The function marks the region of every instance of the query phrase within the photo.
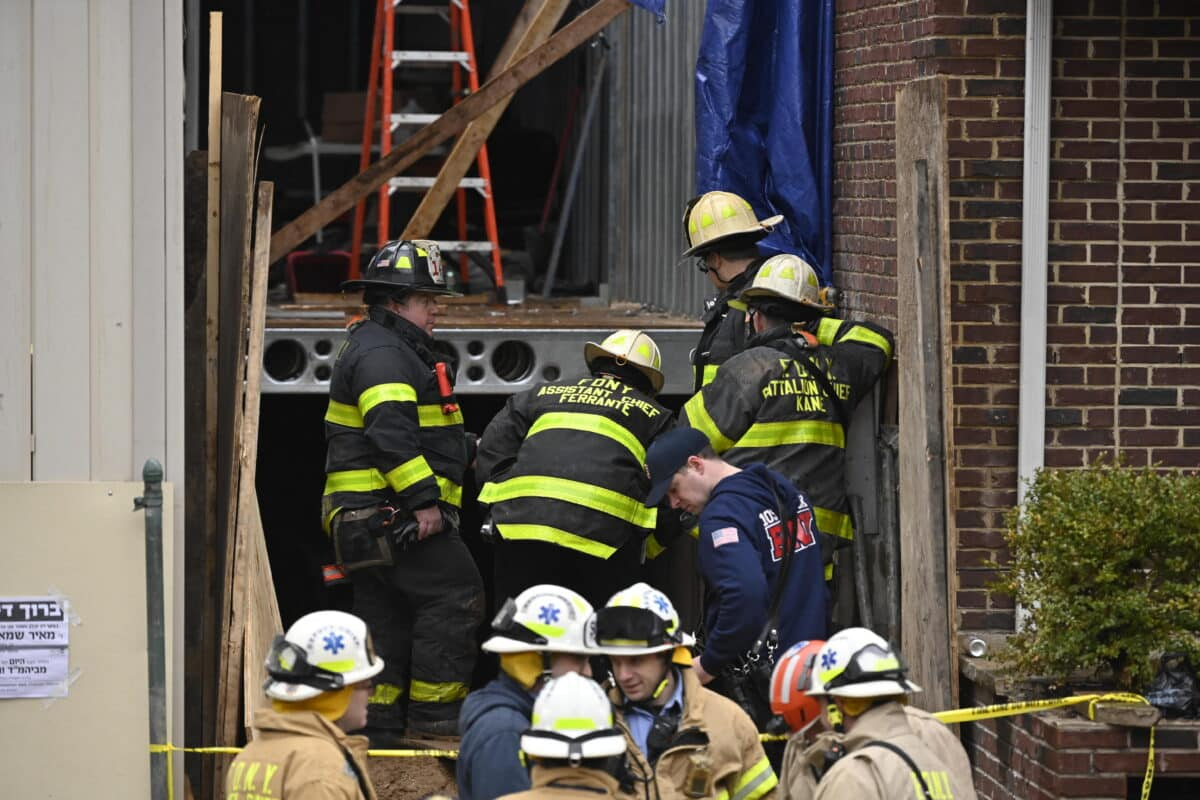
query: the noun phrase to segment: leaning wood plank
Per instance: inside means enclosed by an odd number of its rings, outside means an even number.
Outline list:
[[[463,130],[470,122],[573,50],[630,7],[628,0],[600,0],[527,56],[444,113],[438,119],[403,142],[387,155],[334,191],[318,204],[278,231],[272,236],[271,263],[285,256],[319,229],[352,207],[357,202],[416,161],[438,144]]]
[[[247,739],[252,738],[253,711],[268,706],[268,700],[262,689],[266,676],[264,661],[276,634],[283,632],[281,618],[273,581],[257,497],[252,497],[247,503],[247,526],[243,529],[247,535],[249,556],[247,585],[249,590],[244,641],[245,653],[243,671],[245,714],[243,722]]]
[[[243,642],[243,678],[244,728],[249,732],[253,711],[264,704],[265,697],[261,689],[263,678],[263,658],[281,624],[266,549],[255,485],[260,408],[261,365],[263,356],[273,195],[273,182],[260,182],[258,188],[255,218],[248,343],[246,362],[237,527],[239,561],[235,565],[235,571],[245,572],[246,582],[234,582],[245,587],[246,594],[233,600],[246,608]]]
[[[945,77],[916,80],[900,87],[896,99],[897,243],[898,319],[915,320],[898,339],[899,387],[899,429],[901,580],[901,648],[923,693],[914,697],[913,702],[928,710],[950,707],[957,697],[957,662],[953,640],[954,603],[953,580],[953,515],[946,506],[952,496],[946,449],[950,405],[949,338],[950,280]]]
[[[223,16],[221,12],[211,12],[210,17],[208,128],[206,273],[205,278],[205,345],[204,360],[206,375],[203,417],[204,500],[206,593],[208,597],[220,596],[222,572],[219,527],[214,515],[217,507],[217,446],[218,390],[216,377],[218,368],[221,163],[221,125]],[[205,641],[204,680],[204,741],[213,741],[216,734],[216,712],[220,687],[221,640],[222,628],[219,618],[209,614],[204,626]],[[202,770],[201,795],[205,797],[217,796],[223,786],[221,759]]]
[[[246,331],[248,317],[251,235],[260,98],[226,93],[222,100],[223,148],[222,162],[223,192],[221,207],[222,240],[220,357],[218,373],[220,405],[218,451],[219,472],[217,514],[220,537],[217,545],[224,556],[222,593],[222,657],[219,675],[216,740],[219,745],[235,744],[237,738],[245,607],[234,599],[245,595],[245,573],[233,569],[245,547],[237,542],[236,530],[245,365]]]
[[[190,677],[185,683],[185,740],[191,742],[213,741],[213,717],[215,707],[219,628],[216,615],[211,612],[209,600],[218,564],[212,542],[214,500],[210,501],[205,438],[208,432],[205,402],[209,373],[206,349],[207,278],[206,270],[208,159],[205,151],[194,151],[186,156],[184,186],[184,392],[189,401],[184,404],[185,502],[184,547],[186,552],[184,589],[185,593],[184,656],[185,674]],[[201,771],[209,769],[206,761],[201,767],[200,756],[189,754],[186,759],[190,778],[198,787],[206,784]],[[215,413],[212,431],[215,437]]]
[[[427,192],[402,233],[404,239],[423,238],[427,237],[492,131],[512,99],[513,95],[508,95],[474,120],[460,136],[441,167],[434,183]],[[570,0],[528,0],[526,6],[540,3],[540,7],[515,44],[507,62],[499,64],[496,72],[510,67],[548,39],[570,3]]]

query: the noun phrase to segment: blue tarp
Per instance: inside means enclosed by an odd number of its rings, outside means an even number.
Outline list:
[[[654,13],[658,22],[663,22],[665,17],[665,6],[666,0],[631,0],[632,4]]]
[[[834,0],[708,0],[696,71],[696,184],[698,192],[717,190],[733,191],[747,199],[761,217],[782,213],[785,219],[760,245],[768,252],[794,252],[813,262],[824,284],[831,283],[833,47]]]

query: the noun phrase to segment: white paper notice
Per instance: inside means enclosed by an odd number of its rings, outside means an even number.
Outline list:
[[[57,597],[0,597],[0,698],[29,698],[62,697],[67,695],[69,622]]]

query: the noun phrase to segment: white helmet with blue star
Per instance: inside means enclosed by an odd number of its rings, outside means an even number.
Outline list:
[[[492,624],[494,635],[482,644],[483,650],[496,653],[554,652],[586,654],[591,652],[584,642],[584,627],[594,609],[581,595],[567,588],[550,584],[541,584],[529,588],[507,601],[494,618]]]
[[[838,632],[827,641],[816,654],[811,684],[807,691],[808,696],[883,697],[920,692],[921,688],[907,678],[907,669],[901,657],[886,640],[866,628],[852,627]]]
[[[594,651],[607,655],[631,655],[660,652],[695,646],[694,637],[682,631],[678,614],[671,601],[665,594],[646,583],[639,582],[613,595],[602,609],[597,612],[588,627],[587,642]]]
[[[372,678],[384,668],[384,661],[376,655],[367,625],[359,618],[346,612],[328,610],[310,613],[296,621],[283,636],[277,636],[267,657],[265,666],[269,676],[264,685],[265,692],[271,698],[287,702],[298,702],[312,698],[324,691],[334,691]]]

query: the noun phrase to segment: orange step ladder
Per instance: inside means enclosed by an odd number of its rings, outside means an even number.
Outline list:
[[[451,94],[456,104],[464,95],[464,71],[466,92],[476,92],[479,87],[478,69],[468,0],[448,0],[446,6],[408,3],[401,0],[377,0],[360,162],[360,171],[369,166],[373,137],[378,123],[380,159],[391,151],[394,133],[399,126],[426,125],[436,120],[439,114],[396,111],[392,108],[396,69],[402,66],[451,67]],[[490,169],[486,145],[482,145],[476,157],[478,176],[461,178],[456,193],[458,240],[439,240],[443,252],[459,254],[460,276],[468,277],[469,253],[489,253],[498,294],[503,296],[503,274]],[[407,15],[438,15],[449,23],[450,51],[397,50],[395,46],[397,17]],[[380,188],[378,199],[378,242],[380,246],[391,237],[390,200],[393,191],[427,191],[434,185],[436,177],[394,177]],[[478,191],[483,199],[485,241],[467,241],[467,212],[466,193],[468,189]],[[356,205],[350,272],[356,278],[360,269],[365,211],[365,200]],[[381,109],[376,116],[376,95]]]

